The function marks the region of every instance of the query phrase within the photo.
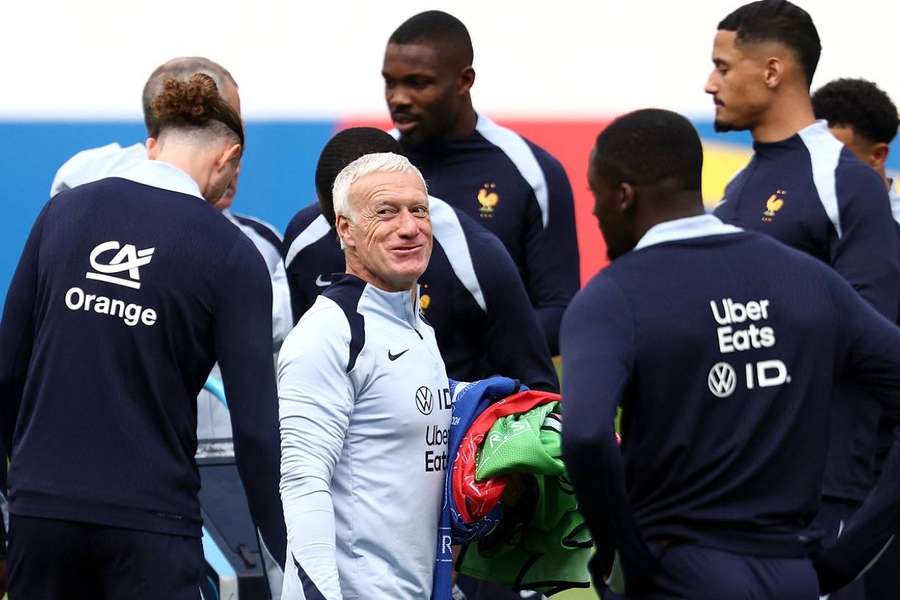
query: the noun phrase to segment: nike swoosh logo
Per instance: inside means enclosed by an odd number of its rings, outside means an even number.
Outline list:
[[[326,287],[331,285],[333,281],[325,280],[323,279],[321,275],[319,275],[316,279],[315,284],[320,287]]]
[[[400,357],[404,354],[409,351],[409,348],[408,348],[396,354],[392,354],[390,350],[388,352],[388,357],[390,361],[394,361]]]

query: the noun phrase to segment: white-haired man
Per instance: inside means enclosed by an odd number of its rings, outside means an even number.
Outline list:
[[[278,373],[282,446],[281,491],[289,537],[283,598],[329,599],[360,598],[424,599],[431,594],[447,447],[451,403],[447,375],[430,326],[420,317],[417,280],[427,267],[433,246],[426,185],[419,171],[403,157],[389,152],[362,156],[341,171],[333,186],[336,227],[346,258],[346,275],[335,278],[286,339],[279,358]]]

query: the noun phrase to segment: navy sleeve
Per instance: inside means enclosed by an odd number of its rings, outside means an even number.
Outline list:
[[[579,507],[598,547],[592,567],[595,584],[602,584],[600,577],[610,572],[616,549],[620,552],[623,566],[629,577],[647,577],[657,570],[657,562],[644,541],[636,523],[627,495],[622,455],[615,438],[614,420],[617,408],[629,383],[635,357],[635,333],[629,305],[623,294],[611,279],[601,274],[576,296],[564,317],[561,330],[561,346],[564,371],[562,401],[563,427],[563,453],[565,464],[574,486]]]
[[[293,257],[290,263],[286,265],[286,272],[290,294],[293,322],[294,326],[314,303],[319,294],[319,289],[310,289],[313,279],[318,277],[313,260],[311,260],[312,248],[307,247]]]
[[[488,316],[488,330],[486,334],[486,353],[491,365],[500,373],[518,379],[532,389],[557,392],[559,384],[542,329],[527,295],[516,267],[501,241],[487,231],[470,231],[467,240],[478,280],[484,292]]]
[[[293,320],[295,325],[306,312],[313,305],[320,294],[327,286],[332,274],[344,272],[345,268],[344,255],[340,248],[333,230],[311,243],[306,244],[300,251],[291,256],[291,248],[299,237],[307,232],[310,227],[314,226],[321,213],[317,205],[313,204],[303,209],[295,215],[287,227],[281,251],[284,262],[290,295]]]
[[[888,193],[882,180],[873,170],[862,164],[854,163],[845,168],[839,168],[836,173],[836,190],[839,201],[841,236],[836,240],[831,249],[832,267],[877,310],[891,321],[896,321],[900,299],[900,254],[897,247],[896,225],[892,217]]]
[[[281,246],[281,250],[282,260],[284,261],[290,296],[293,321],[294,325],[298,322],[300,317],[310,306],[303,307],[304,303],[303,296],[299,287],[300,283],[299,278],[296,272],[292,270],[292,265],[288,260],[288,255],[291,245],[296,238],[302,231],[301,220],[301,213],[297,213],[290,221],[285,231]]]
[[[4,463],[11,453],[13,437],[34,341],[38,277],[38,258],[43,223],[50,204],[46,204],[33,226],[7,293],[0,330],[0,419],[3,427],[0,433],[0,444]]]
[[[250,509],[269,551],[283,568],[287,541],[279,490],[280,442],[277,409],[276,379],[271,351],[272,325],[271,311],[272,293],[267,269],[261,256],[246,237],[240,235],[225,262],[215,314],[215,346],[231,415],[236,463],[246,492]]]
[[[528,293],[544,331],[551,355],[559,354],[558,340],[560,324],[566,307],[579,288],[580,280],[580,265],[574,209],[574,199],[568,178],[560,163],[540,148],[529,143],[544,174],[548,190],[548,203],[549,219],[545,228],[540,210],[530,211],[525,232],[525,271],[523,275]]]
[[[843,338],[841,346],[845,348],[839,366],[845,375],[862,386],[881,401],[885,415],[900,425],[900,330],[866,303],[840,278],[828,273],[836,311],[835,324]],[[880,477],[862,505],[834,544],[823,549],[813,557],[823,594],[846,585],[861,573],[872,560],[876,558],[900,526],[900,439],[895,435],[892,446]]]

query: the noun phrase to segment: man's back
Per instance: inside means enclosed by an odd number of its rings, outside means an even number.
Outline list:
[[[834,290],[837,277],[807,257],[754,233],[734,233],[665,242],[624,255],[592,281],[573,304],[572,311],[606,310],[615,332],[602,342],[622,358],[622,371],[597,373],[597,393],[604,393],[616,378],[631,373],[624,382],[622,428],[627,493],[641,532],[647,541],[684,540],[739,553],[776,556],[805,556],[802,532],[816,512],[827,443],[828,410],[836,356],[845,356],[843,332],[833,327],[839,316]]]
[[[900,301],[900,263],[895,232],[886,191],[878,175],[832,136],[824,121],[819,121],[785,140],[772,143],[756,143],[753,161],[728,185],[724,200],[714,212],[726,222],[767,234],[830,265],[885,317],[895,322]],[[841,386],[838,393],[849,401],[834,404],[832,420],[843,425],[835,431],[825,483],[825,495],[862,501],[871,486],[878,407],[854,388]]]
[[[110,178],[72,190],[48,204],[36,225],[23,259],[33,261],[37,279],[11,288],[10,310],[29,300],[34,303],[33,344],[12,450],[11,509],[16,514],[57,518],[184,535],[199,534],[198,476],[193,458],[196,447],[196,396],[217,356],[233,374],[235,355],[262,357],[248,365],[246,377],[226,376],[226,385],[243,414],[249,387],[273,404],[259,403],[259,422],[250,427],[275,434],[273,384],[257,387],[265,378],[264,360],[271,367],[271,326],[267,318],[270,298],[265,267],[250,241],[205,202],[185,173],[153,160],[130,172],[133,179]],[[250,288],[264,299],[240,306],[246,313],[238,315],[237,306]],[[166,190],[147,183],[162,178],[172,183]],[[241,350],[227,349],[238,338],[243,345]],[[9,356],[1,365],[8,374]],[[3,326],[17,327],[13,318]]]

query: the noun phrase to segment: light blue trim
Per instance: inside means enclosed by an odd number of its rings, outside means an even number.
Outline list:
[[[487,311],[486,301],[475,271],[473,260],[467,242],[465,233],[453,208],[442,200],[430,196],[430,208],[434,239],[438,242],[443,249],[454,273],[473,297],[481,310]]]
[[[662,243],[715,235],[740,233],[742,229],[724,223],[712,214],[705,214],[697,216],[677,219],[660,223],[650,228],[639,241],[635,248],[637,250],[653,245]]]
[[[294,240],[291,244],[284,261],[285,267],[289,267],[300,251],[318,241],[330,232],[331,228],[326,219],[323,215],[319,215],[316,219],[307,226]]]
[[[827,215],[834,226],[838,238],[842,237],[842,227],[840,219],[840,209],[837,196],[835,172],[838,166],[843,145],[831,134],[826,121],[820,120],[798,132],[799,136],[808,150],[810,157],[813,179],[819,198]]]
[[[191,176],[177,167],[164,161],[154,160],[145,160],[136,163],[128,168],[114,174],[114,176],[126,179],[149,186],[194,196],[200,199],[204,199],[196,182]]]
[[[209,376],[203,387],[203,389],[209,392],[218,398],[225,408],[228,408],[223,382],[214,376]]]
[[[544,173],[532,150],[522,137],[513,131],[498,125],[486,117],[479,114],[476,126],[476,130],[488,141],[501,149],[513,163],[516,168],[532,189],[542,216],[542,225],[546,229],[549,223],[549,194],[548,187]]]

